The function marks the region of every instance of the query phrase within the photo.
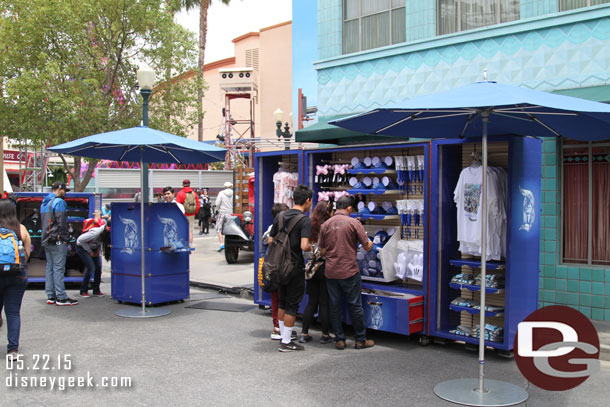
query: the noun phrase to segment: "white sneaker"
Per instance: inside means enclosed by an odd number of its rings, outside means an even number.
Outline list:
[[[281,336],[280,332],[278,328],[274,328],[274,329],[269,337],[273,340],[281,340]]]

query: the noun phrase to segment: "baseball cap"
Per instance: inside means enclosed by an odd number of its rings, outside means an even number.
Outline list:
[[[58,181],[56,182],[54,182],[52,186],[52,190],[63,189],[67,192],[71,191],[68,189],[65,183]]]
[[[184,181],[183,179],[182,185],[185,186],[190,186],[190,181],[189,179],[185,179]]]
[[[224,185],[225,188],[230,188],[234,185],[230,182],[225,182]]]

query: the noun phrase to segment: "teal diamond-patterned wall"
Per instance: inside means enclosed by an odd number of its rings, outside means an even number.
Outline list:
[[[607,68],[610,64],[610,18],[606,17],[489,38],[484,38],[485,31],[480,32],[477,40],[464,42],[455,41],[452,45],[425,48],[410,52],[407,45],[404,53],[343,65],[338,62],[333,67],[318,69],[318,108],[322,116],[356,112],[392,103],[415,96],[449,89],[481,80],[483,70],[487,68],[490,79],[540,90],[553,90],[604,85],[610,82],[610,72]]]

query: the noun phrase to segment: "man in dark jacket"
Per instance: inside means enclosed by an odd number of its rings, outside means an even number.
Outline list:
[[[66,210],[66,204],[63,198],[68,190],[65,183],[59,182],[55,182],[52,187],[53,192],[45,196],[40,210],[42,227],[41,243],[44,248],[47,262],[45,290],[47,295],[47,304],[55,304],[59,306],[64,306],[77,305],[78,301],[69,298],[65,291],[64,280],[67,250],[67,243],[70,238],[67,221]]]

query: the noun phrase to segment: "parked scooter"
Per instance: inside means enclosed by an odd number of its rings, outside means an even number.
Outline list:
[[[254,232],[253,217],[252,212],[246,211],[242,215],[234,214],[226,218],[223,228],[225,250],[225,257],[228,264],[236,264],[240,250],[253,251],[254,249],[254,239],[253,241]]]

